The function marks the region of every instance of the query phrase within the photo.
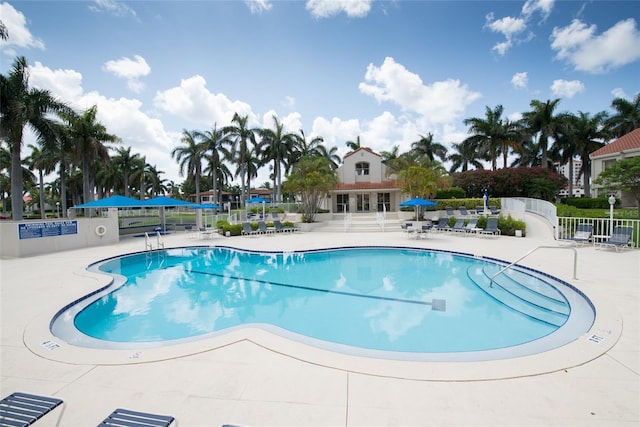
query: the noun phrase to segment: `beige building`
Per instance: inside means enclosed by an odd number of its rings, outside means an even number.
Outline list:
[[[403,199],[394,174],[387,177],[387,169],[379,154],[366,147],[361,147],[345,155],[343,159],[343,163],[337,170],[338,179],[339,183],[335,189],[330,192],[328,209],[334,213],[343,213],[388,212],[397,211],[398,205]]]
[[[618,160],[626,158],[640,156],[640,128],[625,135],[590,154],[591,164],[591,174],[593,180],[604,170]],[[617,195],[621,198],[621,206],[635,206],[635,200],[628,194]],[[593,189],[593,197],[607,197],[608,194],[603,193],[602,189],[594,184]]]

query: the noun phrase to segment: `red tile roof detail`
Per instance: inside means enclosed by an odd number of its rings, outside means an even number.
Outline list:
[[[377,182],[360,182],[351,184],[339,183],[332,191],[347,190],[363,190],[386,189],[399,189],[396,180],[387,180],[389,181]]]
[[[624,151],[631,150],[640,149],[640,128],[638,128],[597,150],[590,154],[591,158],[620,153]]]
[[[346,154],[343,158],[343,160],[348,157],[349,157],[362,150],[366,151],[370,153],[379,157],[381,157],[381,155],[366,147],[361,147],[357,149]]]

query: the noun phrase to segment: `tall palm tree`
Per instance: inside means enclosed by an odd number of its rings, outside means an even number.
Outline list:
[[[579,111],[575,118],[571,119],[572,125],[571,136],[574,140],[576,153],[580,158],[582,163],[578,178],[581,174],[583,177],[585,197],[591,197],[590,189],[591,171],[590,154],[594,151],[604,146],[609,134],[603,127],[607,116],[606,112],[602,111],[592,115],[589,113]]]
[[[485,114],[485,118],[469,118],[464,120],[464,124],[470,127],[468,132],[473,135],[467,139],[482,152],[491,163],[493,171],[497,169],[497,157],[501,152],[503,155],[503,167],[506,167],[509,148],[516,148],[519,137],[516,125],[508,120],[502,117],[504,110],[503,105],[497,105],[493,110],[486,105]]]
[[[29,144],[28,146],[32,153],[27,157],[26,161],[29,167],[38,171],[39,204],[39,208],[42,219],[46,219],[45,202],[44,179],[45,174],[49,174],[55,168],[56,156],[49,151],[48,151],[46,147]]]
[[[223,128],[222,131],[225,135],[225,144],[230,145],[230,159],[237,165],[236,176],[240,176],[241,180],[241,195],[243,202],[246,198],[247,190],[247,185],[246,181],[252,149],[256,146],[256,135],[257,129],[248,128],[248,115],[244,116],[235,113],[232,119],[232,124]]]
[[[229,157],[229,152],[225,146],[225,134],[217,128],[217,123],[214,123],[212,131],[196,132],[196,136],[200,139],[205,148],[205,152],[204,157],[207,161],[208,165],[208,170],[212,177],[214,204],[220,203],[218,190],[219,178],[219,173],[224,176],[223,181],[225,181],[229,171],[224,163],[224,159]]]
[[[131,193],[131,187],[130,180],[137,175],[139,176],[142,158],[137,153],[131,154],[131,147],[118,147],[115,155],[111,158],[111,162],[116,165],[117,169],[120,171],[123,181],[122,183],[125,197],[130,197]],[[141,200],[143,199],[143,195],[141,193]],[[142,166],[144,166],[144,162],[142,162]]]
[[[355,141],[350,141],[352,140],[346,141],[346,145],[350,150],[354,151],[357,149],[362,147],[360,137],[360,135],[358,135]]]
[[[147,170],[147,175],[150,185],[149,189],[153,197],[162,194],[164,194],[168,191],[167,180],[160,177],[166,172],[158,170],[155,165],[148,165]]]
[[[110,147],[105,143],[115,143],[120,141],[116,135],[108,133],[106,127],[101,123],[96,121],[97,117],[97,106],[95,105],[80,113],[70,112],[63,114],[64,119],[68,122],[68,132],[74,148],[73,156],[75,161],[81,164],[83,184],[83,202],[87,203],[93,200],[93,193],[95,185],[95,177],[93,165],[97,162],[107,162],[110,160],[109,151]]]
[[[319,136],[314,137],[310,140],[308,140],[304,132],[301,128],[299,131],[299,135],[296,135],[296,146],[295,148],[296,154],[294,162],[296,162],[302,157],[307,156],[322,155],[320,146],[321,147],[324,141],[323,137]]]
[[[258,131],[261,140],[258,146],[261,155],[263,163],[273,162],[274,186],[276,191],[275,198],[276,202],[282,202],[282,166],[286,167],[290,164],[295,152],[296,145],[298,141],[297,137],[294,133],[284,132],[284,126],[275,115],[272,116],[274,124],[274,129],[265,128]]]
[[[49,118],[50,113],[58,113],[69,109],[66,105],[53,97],[49,91],[29,87],[29,76],[27,60],[23,57],[17,57],[8,76],[0,75],[0,139],[6,140],[11,150],[11,184],[12,218],[17,221],[23,219],[23,203],[22,194],[23,190],[21,150],[23,141],[23,133],[26,126],[30,127],[35,133],[37,137],[46,140],[55,140],[55,122]]]
[[[189,175],[188,180],[190,178],[194,180],[196,197],[196,202],[200,203],[200,180],[202,172],[202,160],[205,149],[204,144],[200,143],[196,135],[196,131],[189,131],[184,128],[180,141],[184,146],[174,148],[171,155],[178,161],[179,167],[179,173],[182,177],[185,172]]]
[[[459,143],[453,143],[452,146],[453,152],[448,156],[448,160],[452,162],[450,172],[453,173],[459,169],[463,172],[469,170],[469,166],[473,166],[476,169],[484,169],[480,156],[474,141],[467,139]]]
[[[559,116],[554,114],[561,99],[555,99],[544,102],[537,100],[532,100],[530,104],[531,111],[523,113],[523,120],[531,133],[538,136],[538,143],[540,147],[541,155],[541,165],[548,168],[548,140],[557,132],[560,125],[560,121]]]
[[[623,98],[615,98],[612,102],[611,106],[616,112],[616,114],[612,115],[606,122],[607,131],[610,132],[611,136],[617,138],[621,137],[630,132],[640,127],[640,91],[631,102]]]
[[[443,144],[433,141],[433,135],[431,132],[426,135],[419,135],[420,139],[416,141],[411,144],[411,148],[419,155],[426,156],[429,160],[433,162],[437,156],[443,163],[447,156],[447,149]]]

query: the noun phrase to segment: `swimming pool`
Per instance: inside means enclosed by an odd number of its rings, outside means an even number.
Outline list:
[[[595,311],[587,298],[569,284],[530,269],[514,268],[496,277],[493,284],[489,278],[505,264],[501,261],[452,252],[394,247],[339,248],[299,252],[252,252],[223,247],[209,248],[192,247],[134,254],[97,263],[90,268],[116,276],[112,285],[74,303],[59,312],[52,323],[52,332],[71,344],[99,348],[134,348],[158,346],[197,339],[247,327],[258,327],[294,340],[340,352],[368,356],[416,360],[469,360],[505,358],[541,352],[573,341],[589,329],[595,318]]]

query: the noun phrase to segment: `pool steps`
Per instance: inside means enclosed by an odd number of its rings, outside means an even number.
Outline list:
[[[513,269],[507,274],[499,275],[491,283],[491,277],[499,270],[499,266],[489,264],[483,267],[473,266],[467,270],[468,277],[480,288],[490,296],[506,306],[526,316],[558,327],[563,325],[568,319],[570,312],[570,307],[568,303],[556,289],[549,285],[546,286],[542,284],[533,285],[533,277]]]

